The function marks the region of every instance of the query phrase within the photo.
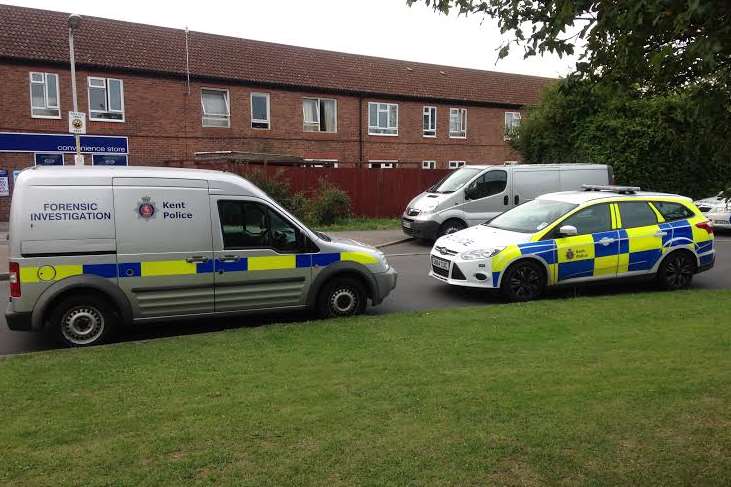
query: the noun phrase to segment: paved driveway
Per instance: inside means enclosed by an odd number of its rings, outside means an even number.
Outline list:
[[[429,246],[411,241],[385,248],[389,261],[399,272],[398,286],[382,305],[368,309],[368,314],[377,315],[401,311],[421,310],[500,303],[498,297],[489,292],[448,286],[427,276]],[[258,326],[280,321],[302,321],[311,317],[306,313],[290,313],[271,316],[252,316],[221,320],[202,320],[158,325],[136,330],[126,336],[125,340],[134,340],[222,330],[244,326]],[[696,276],[692,287],[702,289],[731,289],[731,236],[718,237],[716,265],[712,270]],[[0,320],[0,355],[27,352],[55,348],[55,344],[43,335],[8,331],[3,316]],[[549,299],[584,295],[596,295],[631,292],[641,292],[654,289],[650,283],[634,284],[617,284],[574,288],[568,287],[549,293]],[[1,282],[0,287],[0,297],[6,300],[8,291],[7,282]]]

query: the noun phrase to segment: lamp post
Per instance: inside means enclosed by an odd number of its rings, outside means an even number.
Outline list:
[[[81,22],[82,18],[79,14],[71,14],[68,19],[69,33],[69,49],[70,57],[71,75],[72,89],[73,111],[78,112],[77,92],[76,81],[75,63],[74,40],[74,30],[78,28]],[[76,166],[84,166],[84,159],[81,153],[80,140],[80,136],[77,132],[75,135],[75,141],[76,153],[74,159]]]

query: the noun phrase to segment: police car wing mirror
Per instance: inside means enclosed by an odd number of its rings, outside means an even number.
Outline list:
[[[572,225],[564,225],[559,228],[559,235],[562,237],[576,236],[578,233],[578,231],[576,227]]]

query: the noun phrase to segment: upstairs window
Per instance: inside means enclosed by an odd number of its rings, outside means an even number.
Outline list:
[[[30,77],[31,112],[32,118],[60,118],[58,75],[53,73],[31,72]]]
[[[266,93],[251,93],[250,99],[251,103],[251,127],[257,129],[270,129],[270,96]]]
[[[383,135],[398,136],[398,105],[396,104],[369,102],[368,106],[369,110],[368,125],[368,131],[369,135]]]
[[[450,108],[449,131],[449,138],[466,138],[467,122],[467,110],[458,108]]]
[[[303,129],[307,132],[337,132],[337,107],[336,100],[332,99],[306,98],[303,101],[303,116],[304,124]]]
[[[124,121],[124,112],[123,81],[119,79],[94,77],[88,77],[88,89],[90,120],[97,121],[115,121],[120,122]]]
[[[425,106],[423,109],[423,137],[436,137],[437,130],[436,125],[436,120],[437,108],[433,106]]]
[[[221,127],[226,128],[230,126],[230,115],[229,94],[228,90],[214,89],[209,89],[205,88],[201,90],[201,99],[203,115],[202,118],[202,127]]]
[[[505,112],[505,122],[504,139],[509,140],[516,134],[521,122],[521,112]]]
[[[436,169],[436,161],[432,160],[424,160],[426,161],[422,161],[422,169]]]

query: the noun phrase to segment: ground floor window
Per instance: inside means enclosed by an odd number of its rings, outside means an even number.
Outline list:
[[[333,168],[338,168],[338,159],[305,159],[306,165],[307,167],[326,168],[330,167]]]
[[[388,169],[395,168],[399,165],[397,160],[370,160],[368,166],[369,168],[378,169]]]
[[[449,168],[452,169],[456,169],[465,166],[465,161],[449,161]]]
[[[436,161],[432,160],[426,160],[422,162],[422,169],[436,169]]]

